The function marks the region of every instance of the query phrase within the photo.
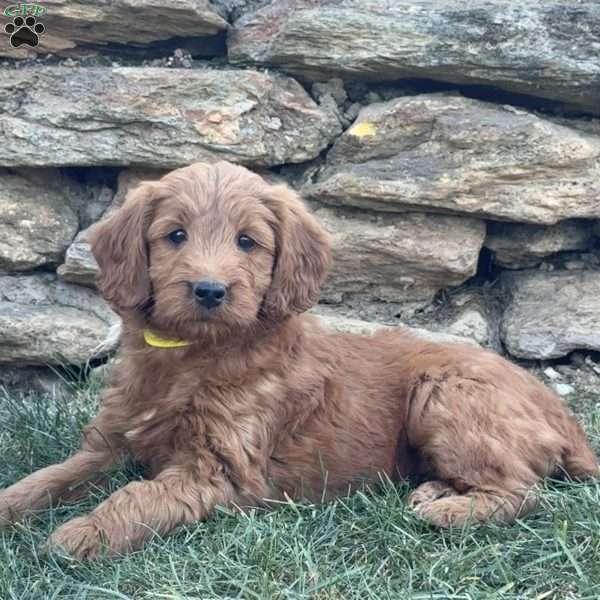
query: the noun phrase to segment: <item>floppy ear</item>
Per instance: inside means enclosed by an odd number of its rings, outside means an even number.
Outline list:
[[[141,309],[150,301],[151,289],[148,271],[148,260],[146,234],[151,215],[154,186],[150,183],[143,183],[128,195],[122,207],[94,226],[90,234],[91,249],[100,269],[96,279],[97,286],[103,296],[117,313],[133,309]]]
[[[304,312],[318,301],[320,287],[327,273],[331,260],[331,253],[329,236],[305,207],[299,196],[285,185],[276,185],[269,188],[265,196],[261,198],[276,217],[275,227],[277,250],[271,285],[265,297],[263,311],[267,317],[279,320],[293,313]]]

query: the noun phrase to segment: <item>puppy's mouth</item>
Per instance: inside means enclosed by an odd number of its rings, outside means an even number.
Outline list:
[[[217,320],[219,317],[221,312],[221,307],[214,309],[207,309],[203,307],[196,306],[196,311],[198,320],[202,322],[209,322]]]

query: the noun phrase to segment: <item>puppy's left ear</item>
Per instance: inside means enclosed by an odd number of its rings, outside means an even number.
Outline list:
[[[318,301],[320,288],[331,262],[331,244],[328,234],[308,211],[298,195],[285,185],[270,186],[268,191],[261,199],[277,218],[274,224],[277,248],[271,285],[265,297],[263,311],[269,318],[280,320],[293,313],[300,313],[307,310]]]

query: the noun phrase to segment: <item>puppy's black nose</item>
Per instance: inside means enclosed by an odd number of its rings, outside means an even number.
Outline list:
[[[200,281],[193,285],[193,291],[196,298],[201,305],[209,309],[215,308],[223,303],[225,297],[226,289],[224,285],[218,282],[208,281]]]

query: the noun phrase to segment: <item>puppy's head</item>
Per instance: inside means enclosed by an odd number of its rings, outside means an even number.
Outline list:
[[[98,288],[113,308],[124,317],[134,312],[143,314],[150,325],[186,338],[208,335],[230,334],[264,319],[279,321],[291,314],[305,311],[316,302],[330,259],[329,237],[306,209],[297,195],[284,185],[273,186],[243,167],[221,162],[211,165],[197,164],[171,172],[159,181],[144,183],[130,194],[121,208],[95,227],[91,236],[92,251],[99,265]]]

